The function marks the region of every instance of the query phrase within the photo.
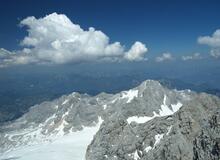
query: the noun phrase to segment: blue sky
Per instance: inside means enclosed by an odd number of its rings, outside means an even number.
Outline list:
[[[147,79],[161,80],[177,89],[191,89],[199,92],[203,91],[214,94],[219,95],[220,89],[220,0],[76,0],[0,0],[0,99],[2,108],[9,107],[16,112],[19,107],[23,108],[75,91],[94,95],[103,92],[114,93],[134,87]]]
[[[2,0],[0,7],[0,16],[2,21],[0,29],[0,47],[5,48],[9,50],[13,50],[19,48],[19,43],[27,33],[24,28],[17,27],[21,20],[29,16],[34,16],[38,18],[54,12],[65,14],[73,22],[80,25],[83,29],[87,29],[92,26],[108,35],[111,41],[119,41],[127,46],[131,45],[136,39],[146,44],[149,49],[149,53],[157,54],[163,52],[171,52],[175,54],[181,54],[199,52],[206,52],[208,51],[207,47],[197,44],[197,38],[202,35],[211,35],[214,31],[220,27],[220,2],[212,0],[202,1],[183,1],[175,0],[161,1],[157,0],[117,1],[98,0],[88,1],[83,0],[77,1],[69,1],[65,0],[59,1],[49,0],[45,1],[21,0],[23,1]]]
[[[179,83],[182,89],[189,88],[204,91],[212,89],[220,89],[220,29],[220,0],[214,0],[112,0],[68,0],[0,0],[0,81],[1,95],[9,97],[10,101],[17,101],[12,95],[20,96],[29,95],[36,96],[46,95],[50,97],[53,95],[60,95],[76,91],[94,94],[104,91],[112,93],[121,90],[128,89],[146,79],[166,79],[174,81],[174,85]],[[2,48],[16,53],[14,54],[1,49]],[[33,86],[37,86],[33,88],[28,86]],[[80,25],[80,29],[76,24]]]

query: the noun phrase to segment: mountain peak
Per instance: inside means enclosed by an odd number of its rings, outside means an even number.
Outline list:
[[[135,88],[115,94],[108,94],[102,93],[94,97],[77,93],[63,96],[53,101],[40,104],[32,107],[29,112],[12,123],[1,126],[0,139],[0,159],[5,159],[21,157],[19,160],[28,159],[34,159],[26,154],[27,150],[33,155],[37,155],[43,159],[51,160],[46,156],[55,153],[58,160],[64,158],[67,150],[71,150],[69,158],[75,157],[77,160],[82,159],[86,156],[86,160],[91,160],[116,159],[114,160],[164,159],[164,148],[168,159],[174,160],[177,156],[189,160],[195,159],[196,152],[201,152],[204,157],[200,160],[213,159],[218,157],[211,152],[218,142],[216,140],[219,135],[218,126],[220,119],[217,115],[220,104],[220,100],[213,96],[182,91],[172,90],[161,85],[158,81],[150,80],[146,80]],[[201,146],[202,142],[201,136],[206,136],[207,149]],[[61,147],[63,152],[59,153]],[[44,146],[43,151],[41,146]],[[29,147],[32,148],[31,152]]]
[[[153,88],[152,89],[154,88],[156,89],[160,88],[164,88],[160,83],[159,81],[153,80],[146,80],[144,81],[137,87],[142,90],[145,89]]]

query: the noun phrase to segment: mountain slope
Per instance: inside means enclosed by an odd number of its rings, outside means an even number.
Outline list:
[[[112,160],[165,159],[179,159],[183,160],[198,159],[204,160],[208,159],[219,160],[220,148],[220,101],[217,97],[203,93],[197,94],[189,90],[180,91],[174,90],[170,90],[164,87],[158,81],[147,80],[137,87],[127,91],[123,91],[115,95],[102,93],[94,97],[85,94],[81,95],[77,93],[62,97],[51,102],[45,102],[39,105],[33,106],[28,113],[15,121],[4,125],[0,127],[0,159],[16,159],[20,160],[33,159],[48,159],[46,160],[67,159],[80,160],[85,157],[88,160]]]

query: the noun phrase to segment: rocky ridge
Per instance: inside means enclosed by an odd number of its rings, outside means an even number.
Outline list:
[[[156,160],[154,159],[163,160],[220,160],[220,100],[215,96],[203,93],[198,94],[189,90],[178,91],[176,90],[170,90],[163,86],[158,81],[147,80],[137,87],[114,95],[103,93],[93,97],[85,94],[83,95],[76,93],[62,97],[51,102],[45,102],[39,105],[33,106],[28,113],[15,121],[4,125],[0,127],[0,159],[6,159],[13,156],[10,154],[22,147],[27,146],[33,146],[38,144],[51,143],[62,137],[77,133],[82,133],[89,128],[97,127],[97,129],[91,137],[91,141],[87,142],[86,149],[83,156],[88,160]],[[25,159],[20,155],[17,159]],[[77,159],[73,153],[72,159]]]

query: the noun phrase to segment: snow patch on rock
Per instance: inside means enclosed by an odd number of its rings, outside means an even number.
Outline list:
[[[156,136],[155,134],[155,139],[154,148],[159,144],[164,135],[165,134],[157,134]]]
[[[155,114],[151,117],[147,116],[140,116],[142,117],[137,116],[133,116],[128,118],[127,121],[130,125],[131,122],[141,123],[145,123],[157,117],[159,117],[168,116],[173,114],[179,110],[182,106],[182,103],[178,102],[177,104],[171,104],[172,111],[169,107],[168,107],[166,103],[167,97],[165,94],[163,101],[163,104],[161,105],[161,109],[159,109],[159,114],[158,114],[155,112],[152,113]]]
[[[144,150],[145,152],[149,152],[152,148],[151,146],[147,146]]]
[[[69,100],[68,99],[64,100],[65,101],[61,104],[64,105],[67,103],[68,103]]]

